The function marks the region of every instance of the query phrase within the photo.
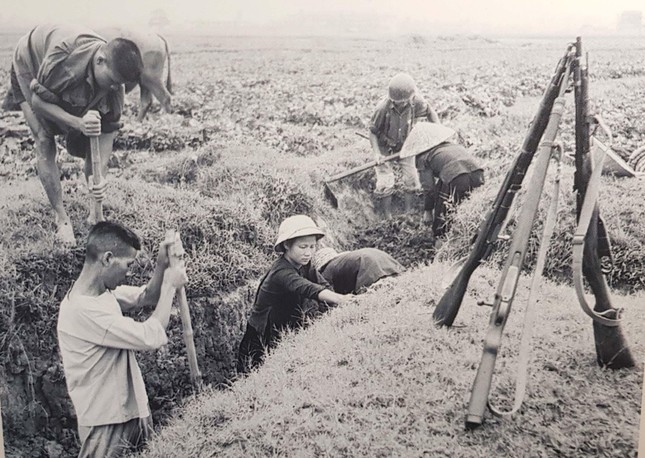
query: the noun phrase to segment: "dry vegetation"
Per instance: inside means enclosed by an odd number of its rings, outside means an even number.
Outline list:
[[[525,406],[511,419],[487,418],[485,425],[474,432],[464,432],[464,410],[481,354],[489,309],[475,306],[475,298],[488,298],[499,273],[485,268],[474,281],[453,330],[436,329],[432,321],[433,299],[442,293],[437,280],[441,278],[446,265],[433,264],[376,286],[356,302],[341,306],[304,331],[286,338],[260,370],[233,384],[228,390],[208,392],[186,404],[177,418],[152,443],[146,457],[187,456],[383,456],[473,457],[488,456],[595,456],[616,457],[635,456],[642,371],[604,371],[596,368],[590,321],[581,314],[569,287],[547,284],[542,288]],[[492,394],[495,402],[509,408],[518,354],[513,347],[519,342],[527,295],[524,289],[516,301],[499,359]],[[643,335],[642,293],[623,302],[627,310],[625,330],[631,336]],[[642,355],[644,342],[638,338],[631,349]]]
[[[541,94],[566,44],[563,40],[486,40],[475,37],[388,40],[169,37],[174,51],[175,115],[152,113],[142,125],[135,124],[136,97],[128,99],[125,127],[117,140],[106,207],[108,217],[131,225],[145,240],[143,266],[136,271],[132,282],[144,282],[151,273],[156,246],[168,226],[180,229],[186,246],[190,282],[188,288],[199,360],[211,390],[182,409],[151,447],[152,456],[269,455],[402,455],[453,456],[512,455],[524,449],[532,456],[634,456],[642,371],[606,372],[595,367],[590,323],[577,308],[572,289],[567,285],[572,217],[571,168],[565,166],[561,217],[548,266],[550,277],[566,284],[545,288],[527,401],[520,415],[510,420],[491,420],[480,433],[464,434],[462,413],[479,357],[488,310],[476,307],[471,296],[457,320],[466,327],[447,332],[433,328],[430,308],[440,295],[439,276],[453,258],[463,254],[502,177],[520,146]],[[327,225],[329,242],[341,250],[365,245],[384,248],[410,267],[431,263],[434,257],[433,241],[418,218],[400,216],[389,222],[378,221],[370,207],[371,172],[364,173],[337,185],[342,208],[335,212],[323,199],[321,179],[369,160],[369,142],[359,138],[390,76],[401,69],[413,74],[421,91],[487,169],[487,185],[464,204],[437,262],[384,285],[329,315],[284,343],[259,372],[234,384],[233,361],[257,281],[272,260],[271,243],[280,219],[296,212],[308,213]],[[33,168],[32,145],[17,114],[1,113],[0,158],[0,221],[5,229],[0,236],[0,393],[8,452],[17,456],[65,456],[77,450],[74,415],[67,397],[54,332],[58,303],[81,268],[82,250],[62,251],[52,239],[53,218]],[[591,56],[591,92],[615,134],[614,141],[624,158],[645,142],[642,117],[645,84],[643,42],[586,40]],[[626,307],[625,331],[638,360],[643,351],[643,180],[606,178],[600,202],[618,253],[611,285],[630,295],[617,297],[617,305]],[[178,316],[170,325],[171,343],[164,351],[139,355],[156,423],[163,424],[191,393]],[[80,241],[89,230],[84,222],[89,201],[80,177],[80,161],[61,153],[60,160],[66,201]],[[486,300],[496,287],[496,272],[490,269],[475,280],[470,295]],[[9,56],[17,37],[3,36],[0,45],[0,81],[8,83]],[[567,115],[561,138],[566,151],[572,150],[572,115]],[[510,324],[504,348],[519,340],[519,329]],[[500,368],[507,375],[515,366],[503,359]],[[502,378],[500,392],[508,394],[508,379]],[[520,320],[522,306],[518,303],[513,318]]]

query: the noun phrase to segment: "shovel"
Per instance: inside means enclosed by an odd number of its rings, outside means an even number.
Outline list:
[[[325,197],[333,208],[338,208],[338,200],[330,187],[330,183],[366,170],[379,165],[375,160],[351,169],[333,176],[323,182],[324,188],[324,193]],[[380,163],[383,163],[400,158],[400,153],[396,153],[382,158]]]
[[[399,153],[388,156],[382,158],[382,162],[415,156],[429,150],[453,137],[457,133],[452,129],[439,123],[425,122],[420,122],[411,130]],[[329,183],[379,165],[374,161],[334,176],[324,182],[324,192],[326,198],[334,208],[338,208],[338,200],[330,188]],[[354,132],[359,136],[368,139],[370,138],[358,132]]]

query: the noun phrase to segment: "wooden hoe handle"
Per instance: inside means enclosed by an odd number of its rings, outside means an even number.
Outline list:
[[[197,390],[201,387],[201,373],[199,369],[194,341],[192,324],[186,295],[185,288],[181,287],[178,291],[179,303],[179,308],[183,331],[183,339],[186,347],[192,383]],[[183,264],[184,249],[178,232],[170,229],[166,234],[166,241],[175,241],[168,248],[168,253],[170,266],[179,266]]]
[[[89,178],[91,183],[96,186],[102,182],[101,163],[100,143],[99,136],[90,136],[92,170],[92,174]],[[96,223],[104,220],[103,215],[102,201],[94,199]]]

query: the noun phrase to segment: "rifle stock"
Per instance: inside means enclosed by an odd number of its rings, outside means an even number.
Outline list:
[[[565,54],[559,61],[554,74],[544,94],[537,112],[526,136],[520,153],[515,159],[500,188],[493,204],[479,228],[468,259],[438,303],[433,314],[434,321],[441,326],[452,326],[463,300],[471,275],[485,258],[489,256],[517,192],[520,190],[527,170],[534,156],[547,125],[554,102],[560,91],[561,82],[569,66],[573,44],[568,46]]]
[[[528,247],[530,235],[539,206],[552,152],[553,142],[556,138],[565,103],[563,95],[568,83],[570,66],[568,66],[561,83],[559,90],[559,96],[554,103],[545,132],[545,138],[540,145],[534,171],[525,196],[518,219],[518,223],[512,237],[509,253],[495,296],[488,329],[484,343],[483,355],[478,369],[471,393],[466,419],[466,427],[471,430],[482,423],[485,409],[487,404],[497,355],[505,325],[511,309],[518,282]]]
[[[576,38],[576,56],[573,63],[576,107],[575,117],[576,141],[574,188],[576,192],[576,220],[580,220],[581,212],[587,193],[592,172],[592,158],[590,152],[590,122],[588,84],[588,67],[582,65],[582,46],[581,37]],[[582,272],[588,283],[596,300],[594,308],[595,313],[609,319],[618,319],[618,311],[612,305],[608,287],[602,271],[601,256],[611,259],[611,254],[609,240],[596,203],[583,241]],[[608,326],[594,319],[593,326],[597,360],[599,366],[614,369],[633,367],[635,363],[625,338],[622,333],[620,326]]]

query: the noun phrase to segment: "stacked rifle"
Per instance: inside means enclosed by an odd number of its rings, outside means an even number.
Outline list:
[[[506,176],[491,208],[479,228],[470,253],[464,265],[438,303],[433,316],[440,326],[452,326],[461,304],[471,276],[482,261],[489,256],[504,224],[515,196],[521,188],[524,178],[533,158],[537,156],[532,178],[527,187],[502,274],[494,299],[482,357],[473,386],[466,417],[466,427],[472,429],[481,424],[487,404],[494,414],[503,414],[490,406],[488,399],[497,353],[500,346],[504,327],[508,318],[527,251],[529,238],[537,212],[551,158],[560,154],[555,142],[565,104],[565,96],[573,82],[575,106],[575,161],[574,190],[576,194],[576,211],[578,226],[574,235],[574,283],[583,310],[592,317],[598,364],[602,367],[617,369],[634,366],[634,361],[620,329],[619,310],[612,307],[608,289],[602,269],[611,263],[611,249],[605,227],[599,213],[597,200],[603,153],[591,154],[594,147],[591,125],[603,124],[589,114],[588,81],[588,68],[582,57],[582,42],[579,36],[575,43],[568,45],[565,53],[558,63],[519,153]],[[583,275],[597,300],[593,309],[587,304],[583,288]],[[524,391],[523,386],[516,390],[516,402],[512,413],[519,409]],[[541,244],[546,245],[550,236],[545,230]],[[535,275],[541,275],[541,269],[536,269]]]

